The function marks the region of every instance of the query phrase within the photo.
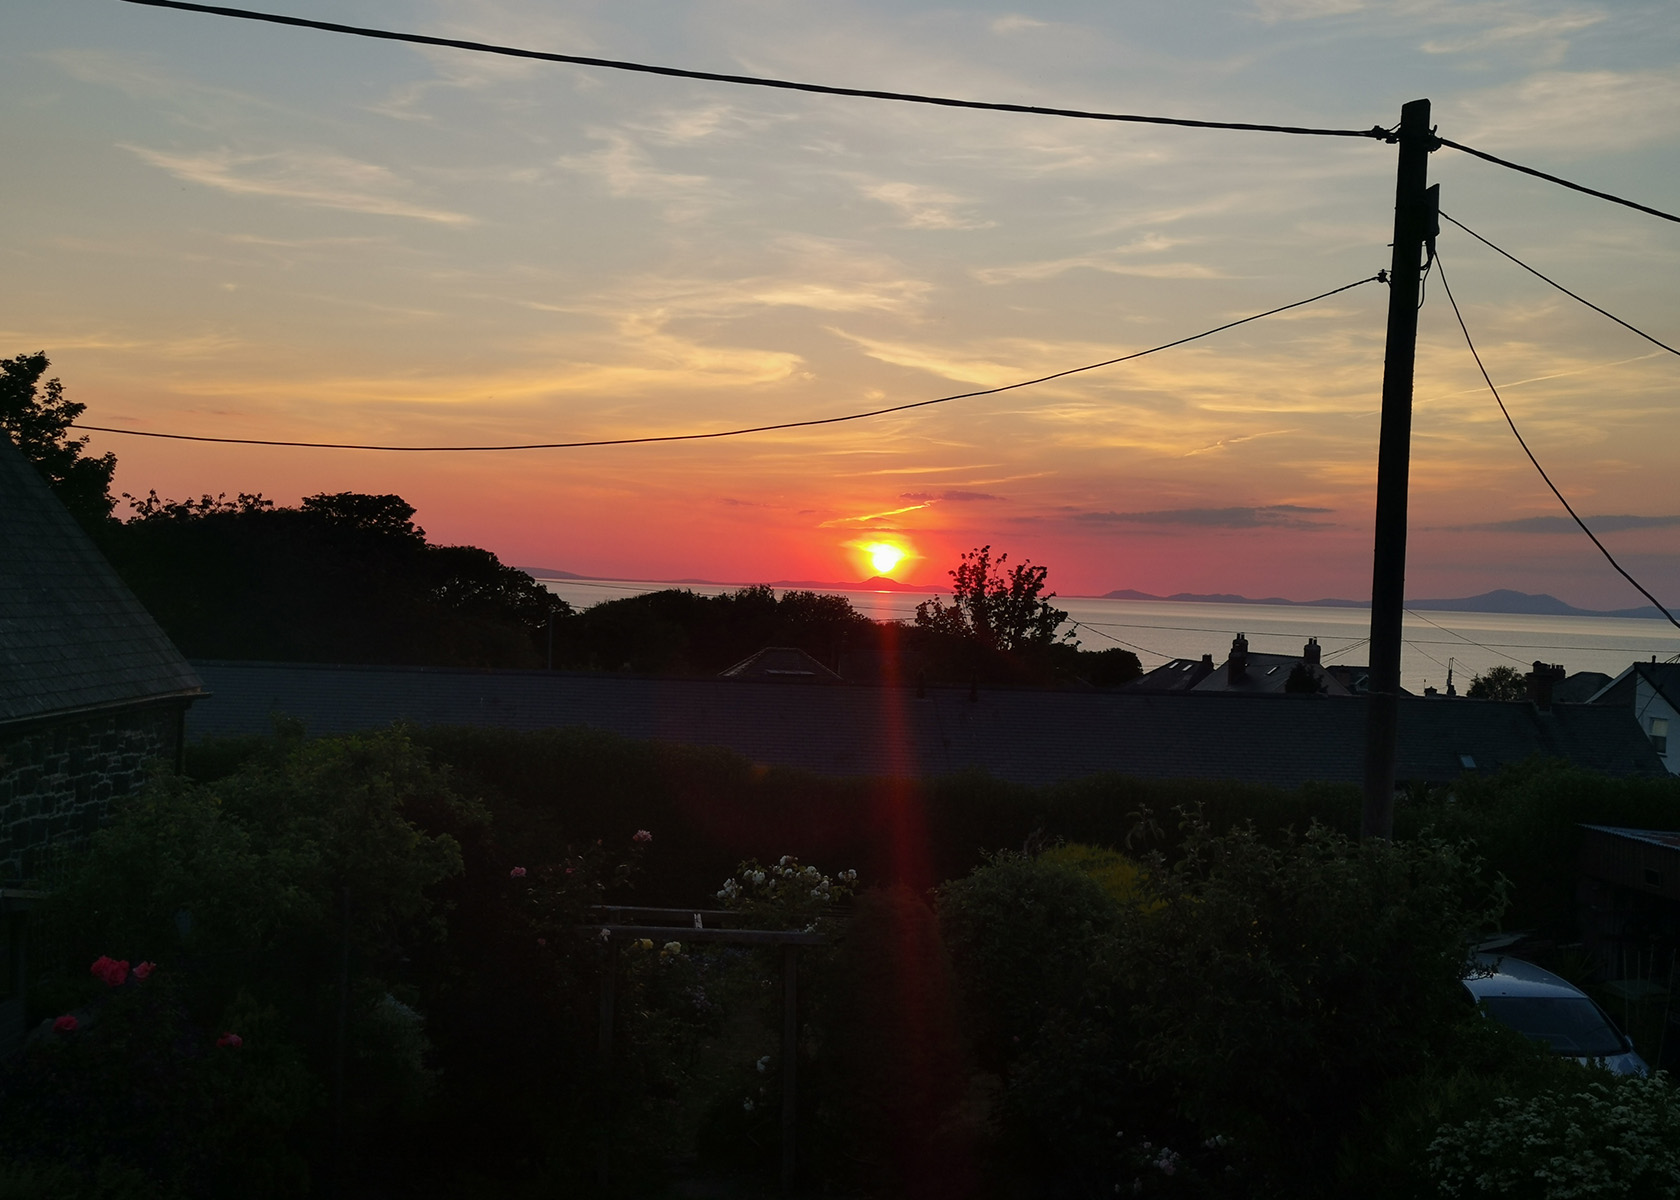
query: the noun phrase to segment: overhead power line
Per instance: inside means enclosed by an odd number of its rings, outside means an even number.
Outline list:
[[[1436,141],[1441,145],[1453,148],[1503,167],[1529,175],[1673,222],[1680,223],[1680,216],[1606,192],[1582,185],[1552,174],[1507,160],[1449,139],[1437,136]],[[130,2],[151,2],[151,0],[130,0]]]
[[[1674,354],[1680,355],[1679,350],[1627,322],[1569,289],[1445,213],[1440,211],[1439,216],[1462,230],[1475,239],[1553,287],[1655,345]]]
[[[1520,446],[1543,480],[1571,517],[1615,570],[1654,605],[1670,623],[1680,629],[1680,621],[1649,591],[1621,566],[1568,502],[1538,461],[1522,436],[1491,379],[1475,347],[1451,289],[1437,252],[1435,266],[1468,346],[1486,383]]]
[[[1383,281],[1387,275],[1379,274],[1349,283],[1321,294],[1239,319],[1161,345],[1111,359],[1005,385],[910,403],[835,416],[708,432],[541,443],[461,446],[403,446],[314,442],[193,435],[108,427],[72,422],[74,428],[123,435],[211,443],[283,447],[411,452],[477,452],[583,448],[714,439],[855,421],[1024,388],[1137,359],[1201,339],[1226,330],[1316,302],[1367,283]]]
[[[187,11],[382,40],[461,49],[481,53],[728,84],[945,107],[1008,112],[1088,120],[1301,135],[1387,140],[1391,133],[1380,127],[1365,129],[1338,129],[1189,119],[968,100],[908,93],[825,85],[780,79],[678,68],[629,61],[538,51],[510,46],[356,26],[238,8],[190,3],[179,0],[122,0],[131,4]]]

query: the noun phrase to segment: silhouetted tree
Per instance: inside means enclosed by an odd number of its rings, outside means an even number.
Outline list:
[[[1513,701],[1526,699],[1527,688],[1524,676],[1511,666],[1501,664],[1489,668],[1487,672],[1474,676],[1466,694],[1470,698]]]
[[[1306,663],[1298,663],[1293,666],[1284,686],[1284,692],[1290,694],[1318,694],[1326,692],[1328,689],[1319,676]]]
[[[1051,646],[1056,640],[1056,631],[1068,616],[1048,603],[1056,593],[1043,594],[1048,569],[1025,561],[1004,572],[1009,555],[1001,554],[993,565],[989,544],[964,553],[958,567],[949,572],[953,585],[953,601],[948,605],[936,598],[917,605],[916,626],[939,634],[970,639],[992,649],[1008,652]]]
[[[57,377],[40,382],[51,362],[43,352],[0,360],[0,425],[42,474],[63,504],[85,526],[97,526],[109,518],[115,503],[108,490],[117,461],[111,452],[98,457],[85,457],[83,451],[90,439],[70,437],[68,431],[87,406],[64,399],[62,383]]]
[[[543,666],[549,622],[570,619],[572,609],[525,573],[504,565],[491,552],[472,546],[432,546],[412,519],[416,510],[399,496],[340,493],[308,497],[296,508],[278,506],[256,494],[163,501],[153,492],[143,499],[129,498],[134,517],[106,529],[105,550],[121,574],[178,645],[190,656],[295,661],[508,667]]]

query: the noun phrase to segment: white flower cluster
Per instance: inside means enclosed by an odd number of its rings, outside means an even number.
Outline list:
[[[1680,1089],[1665,1072],[1646,1077],[1613,1077],[1597,1072],[1583,1075],[1585,1086],[1520,1098],[1495,1099],[1492,1113],[1443,1128],[1429,1147],[1429,1172],[1443,1197],[1462,1197],[1492,1193],[1554,1197],[1673,1196],[1680,1176]]]
[[[743,863],[716,893],[718,899],[729,905],[752,901],[811,902],[826,904],[839,901],[851,894],[857,881],[857,872],[853,870],[842,871],[831,877],[808,865],[802,866],[794,856],[783,856],[774,864],[763,868],[755,862]]]

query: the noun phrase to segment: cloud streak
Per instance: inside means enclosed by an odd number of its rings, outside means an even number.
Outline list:
[[[252,155],[224,149],[193,153],[172,153],[124,143],[122,148],[183,180],[235,194],[285,199],[321,207],[452,225],[473,225],[476,219],[465,214],[419,204],[402,195],[413,187],[385,167],[329,152],[291,150]]]
[[[1541,516],[1495,522],[1439,527],[1451,531],[1538,534],[1579,533],[1579,527],[1571,518],[1560,516]],[[1583,517],[1587,525],[1597,533],[1611,533],[1654,528],[1668,528],[1680,525],[1680,514],[1646,516],[1622,514]]]
[[[1132,512],[1081,512],[1073,515],[1073,520],[1093,524],[1131,524],[1233,529],[1277,528],[1299,530],[1316,530],[1332,528],[1332,523],[1306,518],[1335,511],[1327,508],[1282,504],[1278,505],[1217,508],[1189,508]]]

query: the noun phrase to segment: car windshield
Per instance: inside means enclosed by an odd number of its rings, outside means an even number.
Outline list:
[[[1505,1025],[1533,1039],[1547,1043],[1555,1053],[1576,1057],[1598,1057],[1618,1055],[1627,1051],[1623,1039],[1595,1005],[1585,997],[1526,997],[1494,996],[1484,1000],[1490,1014]]]

